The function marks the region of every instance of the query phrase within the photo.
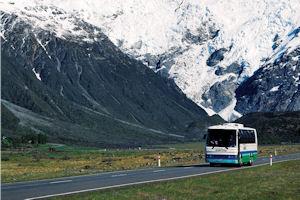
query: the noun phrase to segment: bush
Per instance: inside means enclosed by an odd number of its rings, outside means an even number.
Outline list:
[[[9,157],[3,156],[1,157],[1,161],[9,161]]]
[[[21,136],[21,139],[22,143],[38,144],[45,144],[47,141],[47,136],[45,134],[37,133],[39,134],[33,133],[27,133],[29,134],[25,134]]]
[[[47,141],[47,135],[43,134],[39,134],[41,133],[37,134],[37,140],[38,144],[45,144]]]
[[[9,148],[13,146],[13,140],[10,138],[3,136],[1,140],[1,143],[2,147],[7,148]]]

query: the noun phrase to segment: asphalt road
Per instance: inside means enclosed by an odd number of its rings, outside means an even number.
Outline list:
[[[229,171],[246,169],[250,167],[227,167],[223,166],[215,167],[210,167],[206,164],[199,165],[174,167],[142,169],[134,170],[111,172],[91,175],[67,177],[61,178],[44,180],[6,184],[1,185],[1,200],[39,199],[56,196],[90,191],[139,184],[160,181],[170,180],[204,175],[206,174],[219,173]],[[287,160],[293,160],[300,159],[300,153],[273,157],[273,163],[286,161]],[[253,167],[264,165],[269,163],[269,158],[258,158]]]

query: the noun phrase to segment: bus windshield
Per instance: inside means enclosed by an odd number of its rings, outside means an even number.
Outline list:
[[[208,131],[208,135],[207,142],[206,146],[219,147],[235,147],[236,145],[236,130],[232,130],[214,129],[209,129]]]

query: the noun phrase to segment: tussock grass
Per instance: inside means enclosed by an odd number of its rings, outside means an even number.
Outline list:
[[[203,162],[203,150],[178,150],[174,149],[154,150],[108,150],[88,148],[79,148],[64,146],[54,147],[54,150],[49,151],[49,145],[42,145],[37,148],[30,148],[19,150],[5,150],[1,152],[3,158],[1,171],[2,177],[2,182],[13,182],[49,178],[96,173],[107,171],[123,170],[139,168],[144,168],[157,166],[157,156],[161,155],[161,164],[164,166],[168,166],[184,164],[195,164]]]

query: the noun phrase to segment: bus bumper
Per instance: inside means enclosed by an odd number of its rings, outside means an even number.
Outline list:
[[[215,163],[226,164],[224,163],[229,164],[239,164],[239,161],[235,159],[236,160],[226,159],[206,159],[206,162],[211,163]]]
[[[222,164],[220,163],[227,164],[239,164],[239,159],[237,155],[206,155],[206,162],[211,163],[218,163]]]

